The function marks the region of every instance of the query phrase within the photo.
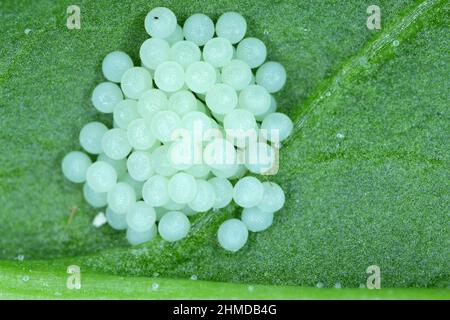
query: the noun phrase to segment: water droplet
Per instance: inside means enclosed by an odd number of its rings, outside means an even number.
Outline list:
[[[153,283],[152,286],[152,290],[154,291],[158,290],[159,286],[159,284],[157,283]]]
[[[153,277],[159,277],[160,274],[158,272],[154,272],[153,275]]]
[[[340,288],[342,287],[340,282],[339,282],[335,283],[335,284],[334,288],[338,289],[342,289]]]
[[[392,43],[393,46],[395,47],[399,46],[400,42],[398,40],[394,40]]]
[[[336,136],[336,138],[341,139],[342,139],[346,136],[342,133],[337,133]]]
[[[322,282],[318,282],[316,285],[317,288],[324,288],[324,284]]]
[[[264,30],[263,33],[266,37],[269,33],[269,31],[268,30]]]
[[[20,254],[15,258],[19,261],[23,261],[25,258],[25,256],[21,254]]]
[[[29,279],[29,276],[23,276],[22,279],[22,281],[26,282],[29,281],[30,277]]]
[[[331,96],[331,92],[329,91],[327,91],[326,94],[327,97],[330,97]]]
[[[190,279],[195,281],[196,280],[198,279],[197,275],[192,275],[190,278]]]
[[[26,35],[30,34],[32,30],[30,28],[26,28],[24,31],[24,32]]]

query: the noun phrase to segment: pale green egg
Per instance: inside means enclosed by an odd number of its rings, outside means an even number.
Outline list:
[[[99,193],[106,192],[110,191],[116,184],[117,180],[117,174],[113,166],[106,162],[102,161],[97,161],[90,166],[87,170],[86,175],[86,180],[92,190]]]
[[[132,229],[137,232],[144,232],[150,230],[156,222],[156,213],[154,209],[144,201],[138,201],[131,205],[127,212],[126,216],[128,227]]]
[[[144,66],[150,69],[155,70],[159,64],[169,60],[169,56],[170,46],[167,41],[159,38],[150,38],[143,42],[140,48],[139,54],[142,62]]]
[[[144,23],[145,29],[148,34],[153,37],[158,38],[164,38],[168,37],[176,30],[177,24],[177,19],[174,13],[170,9],[163,7],[154,8],[146,15]]]
[[[95,108],[99,111],[103,113],[112,113],[116,104],[122,100],[123,100],[123,94],[120,88],[117,84],[110,82],[103,82],[96,86],[93,92],[91,100]]]
[[[245,224],[241,221],[237,219],[229,219],[222,223],[219,228],[218,233],[218,241],[222,248],[228,251],[235,252],[242,248],[246,244],[248,237],[248,230]]]
[[[189,220],[186,215],[181,212],[177,211],[169,211],[163,216],[159,222],[158,227],[158,231],[162,238],[167,241],[172,242],[180,240],[186,237],[188,233],[190,228],[190,224]]]
[[[108,54],[107,54],[102,63],[102,70],[104,75],[107,80],[118,83],[120,82],[123,75],[127,70],[133,67],[133,62],[131,58],[124,52],[120,51],[114,51]]]
[[[247,28],[247,24],[245,18],[240,14],[236,12],[226,12],[220,16],[216,24],[216,32],[218,36],[228,39],[232,44],[235,44],[242,40],[246,32]]]
[[[119,128],[109,129],[103,136],[102,139],[102,148],[104,153],[110,158],[114,160],[120,160],[125,158],[130,152],[132,147],[128,141],[127,132],[126,130]]]
[[[136,201],[136,195],[134,190],[131,186],[126,183],[122,182],[118,182],[112,189],[108,191],[107,196],[107,201],[108,205],[111,209],[117,213],[121,214],[125,214],[129,209]]]
[[[229,205],[232,200],[233,194],[233,186],[229,180],[225,178],[215,177],[208,180],[214,189],[215,193],[215,199],[213,207],[219,209],[223,208]]]
[[[114,107],[113,116],[114,123],[120,128],[125,129],[127,128],[130,122],[140,117],[137,111],[137,101],[129,99],[125,99],[120,102]]]
[[[70,181],[76,183],[81,183],[85,181],[87,172],[92,163],[91,159],[84,153],[79,151],[72,151],[65,156],[62,161],[61,165],[63,174]]]
[[[256,83],[264,87],[270,93],[278,92],[284,85],[286,81],[286,73],[285,69],[281,64],[277,62],[269,61],[260,66],[256,73]]]
[[[148,204],[153,207],[159,207],[163,206],[168,203],[170,199],[168,191],[168,184],[169,180],[165,177],[160,175],[154,175],[145,182],[142,189],[143,200]]]
[[[273,222],[273,212],[262,211],[257,207],[253,207],[251,208],[244,208],[241,217],[242,221],[250,231],[255,232],[259,232],[265,230],[271,226]]]
[[[142,93],[152,88],[152,77],[148,70],[142,67],[133,67],[124,73],[121,79],[121,88],[125,96],[131,99],[138,99]]]
[[[102,146],[101,142],[104,134],[108,131],[108,128],[103,124],[99,122],[90,122],[83,127],[80,132],[79,139],[80,145],[88,152],[92,154],[98,154],[102,153]]]
[[[259,204],[263,196],[264,188],[261,182],[256,178],[247,176],[239,180],[235,185],[233,189],[233,199],[235,203],[242,207],[247,208],[253,207]]]
[[[127,160],[127,166],[128,172],[132,178],[138,181],[145,181],[149,179],[153,174],[153,170],[151,164],[151,153],[144,151],[140,151],[138,150],[131,153]]]
[[[203,14],[198,13],[191,16],[185,21],[183,28],[184,35],[185,39],[191,41],[200,46],[204,45],[209,40],[213,37],[215,30],[214,24],[212,20],[207,16]]]

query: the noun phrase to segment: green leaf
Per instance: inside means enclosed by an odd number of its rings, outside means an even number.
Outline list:
[[[313,286],[320,282],[327,286],[357,287],[367,281],[366,267],[374,264],[381,267],[382,287],[447,287],[449,282],[448,259],[449,168],[448,109],[449,75],[448,4],[445,0],[407,1],[378,1],[382,14],[382,30],[368,30],[366,25],[368,1],[240,1],[239,6],[228,0],[209,2],[181,1],[86,1],[81,2],[81,30],[66,29],[66,11],[69,1],[21,3],[3,0],[0,6],[1,35],[0,76],[0,249],[1,287],[5,284],[4,296],[52,297],[50,291],[41,291],[36,283],[15,288],[13,284],[23,268],[23,263],[9,261],[22,254],[27,261],[47,259],[47,263],[35,262],[41,278],[60,282],[68,264],[80,265],[89,279],[111,284],[112,293],[93,288],[87,296],[122,297],[122,293],[113,290],[120,278],[111,275],[149,277],[156,271],[166,278],[188,279],[193,273],[203,280],[281,286],[268,288],[281,297],[326,297],[328,293],[288,285]],[[94,228],[91,222],[97,212],[84,203],[80,186],[71,184],[62,175],[59,162],[68,151],[79,149],[78,133],[83,124],[96,119],[111,124],[111,119],[96,113],[90,102],[90,95],[95,85],[102,81],[101,60],[108,52],[119,49],[128,52],[137,64],[139,45],[147,38],[143,26],[144,15],[155,5],[169,6],[182,21],[195,12],[204,12],[214,19],[227,10],[237,10],[247,18],[250,35],[263,39],[267,45],[270,59],[282,62],[288,68],[288,84],[276,97],[281,109],[296,121],[295,133],[281,148],[279,175],[265,178],[278,182],[288,195],[285,208],[276,214],[274,225],[267,231],[251,235],[245,248],[232,255],[218,247],[215,233],[222,220],[241,214],[235,208],[199,215],[188,238],[172,245],[159,239],[138,247],[128,247],[123,234],[106,227]],[[182,297],[175,288],[198,289],[188,280],[163,280],[171,288],[156,297]],[[227,288],[211,297],[248,297],[240,293],[246,285],[217,284],[219,288]],[[140,280],[133,277],[122,284],[130,293]],[[214,284],[207,282],[198,297],[205,297]],[[357,289],[339,295],[346,297],[363,296]],[[144,297],[147,289],[139,287],[133,296]]]

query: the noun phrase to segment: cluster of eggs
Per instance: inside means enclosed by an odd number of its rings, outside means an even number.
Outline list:
[[[228,12],[220,16],[216,24],[205,14],[194,14],[185,21],[183,28],[178,25],[176,15],[167,8],[158,7],[150,11],[145,19],[145,28],[151,37],[140,46],[141,66],[134,66],[132,59],[125,52],[113,51],[103,59],[102,70],[107,81],[97,85],[92,94],[92,103],[99,112],[113,114],[113,129],[99,122],[90,122],[82,128],[79,137],[80,144],[86,152],[97,157],[95,162],[84,152],[72,151],[62,160],[62,171],[71,182],[84,183],[83,191],[86,201],[95,208],[106,207],[106,218],[110,226],[118,230],[127,229],[127,239],[133,245],[151,240],[158,234],[167,241],[177,241],[187,236],[191,225],[188,218],[200,212],[225,208],[233,201],[243,209],[241,219],[228,219],[218,229],[218,241],[223,248],[234,252],[243,247],[247,240],[249,231],[256,232],[267,229],[273,222],[273,213],[283,208],[285,200],[284,191],[274,182],[262,182],[252,176],[245,176],[248,171],[255,174],[267,174],[277,162],[276,155],[281,141],[288,137],[293,127],[291,120],[284,114],[276,112],[277,106],[272,93],[279,91],[286,82],[285,68],[278,62],[266,62],[266,47],[262,41],[252,37],[244,38],[247,27],[246,20],[237,12]],[[250,148],[249,132],[253,131],[260,139]],[[196,137],[196,129],[202,133]],[[258,156],[250,157],[256,151]],[[252,70],[257,68],[255,76]]]

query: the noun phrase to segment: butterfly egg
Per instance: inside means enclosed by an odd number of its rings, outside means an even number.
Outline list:
[[[233,200],[240,206],[246,208],[252,207],[258,205],[261,200],[263,196],[264,188],[261,182],[257,178],[253,177],[244,177],[237,182],[234,187],[233,192]]]
[[[91,166],[92,162],[90,158],[84,153],[79,151],[72,151],[65,156],[62,161],[61,165],[62,171],[65,177],[70,181],[76,183],[81,183],[86,180],[87,170]]]
[[[117,174],[118,178],[119,178],[123,177],[126,173],[127,171],[126,160],[125,158],[120,160],[114,160],[110,158],[106,155],[106,154],[102,153],[97,157],[97,161],[103,161],[108,163],[113,166]]]
[[[264,189],[263,196],[260,202],[257,206],[261,211],[271,212],[275,212],[280,210],[284,206],[285,202],[285,196],[284,192],[281,187],[277,184],[273,182],[263,182],[262,184]]]
[[[99,122],[90,122],[83,127],[80,132],[79,139],[80,145],[88,152],[92,154],[98,154],[102,153],[102,147],[101,143],[103,135],[108,131],[108,128],[103,124]]]
[[[281,64],[277,62],[269,61],[260,66],[256,73],[256,82],[257,84],[266,88],[269,93],[274,93],[279,91],[284,85],[286,81],[286,73],[285,69]]]
[[[203,49],[203,59],[214,67],[222,67],[228,64],[232,60],[233,54],[233,47],[229,40],[221,37],[216,37],[218,38],[213,38],[206,43]]]
[[[133,67],[133,62],[131,58],[124,52],[120,51],[115,51],[106,55],[102,63],[102,71],[106,79],[113,82],[119,83],[124,73],[129,69]]]
[[[172,33],[172,34],[167,37],[163,38],[170,44],[168,45],[173,45],[176,43],[184,40],[184,35],[183,30],[181,26],[177,24],[176,28],[175,29]]]
[[[103,113],[112,113],[116,104],[123,100],[123,94],[120,88],[117,84],[110,82],[103,82],[96,86],[92,94],[91,100],[95,108],[99,111]]]
[[[242,90],[247,87],[250,83],[253,77],[252,72],[248,64],[240,60],[232,60],[231,62],[222,68],[221,75],[221,82],[229,85],[233,88],[238,91]]]
[[[200,212],[205,212],[209,210],[214,206],[215,202],[215,191],[213,186],[208,182],[204,180],[199,179],[196,180],[197,184],[197,191],[195,196],[193,200],[188,203],[188,206],[195,211]]]
[[[120,182],[123,182],[127,184],[132,187],[135,192],[136,198],[136,200],[138,200],[142,199],[142,191],[144,183],[144,181],[138,181],[131,177],[132,176],[128,173],[126,173],[120,180]],[[125,164],[126,166],[126,161]]]
[[[158,65],[165,61],[169,61],[169,56],[170,46],[167,41],[159,38],[151,38],[144,41],[140,48],[139,54],[143,65],[148,68],[154,70],[156,69]]]
[[[191,64],[187,67],[185,75],[185,80],[187,85],[190,90],[196,93],[206,93],[216,82],[217,78],[217,74],[215,68],[210,64],[206,62],[202,61],[198,61]]]
[[[235,252],[243,247],[247,241],[248,237],[248,230],[245,224],[241,221],[237,219],[229,219],[221,224],[218,230],[218,239],[219,243],[224,249],[228,251]]]
[[[127,132],[127,136],[129,144],[136,150],[145,150],[151,147],[156,141],[156,140],[151,131],[145,120],[140,118],[134,120],[128,125]]]
[[[118,230],[125,230],[127,227],[126,214],[119,214],[115,212],[108,206],[106,209],[106,216],[107,222],[113,229]]]
[[[189,66],[189,65],[193,63],[201,60],[201,51],[197,44],[193,42],[189,41],[181,41],[173,44],[170,50],[169,56],[171,60],[176,62],[185,68]]]
[[[245,34],[247,29],[247,25],[246,21],[244,17],[238,13],[234,12],[226,12],[220,16],[216,24],[216,32],[219,37],[225,38],[233,44],[235,44],[242,40]]]
[[[158,231],[162,238],[167,241],[171,242],[180,240],[185,237],[188,233],[190,228],[190,223],[188,218],[182,212],[176,211],[170,211],[163,215],[163,216],[159,222],[158,227]]]
[[[111,190],[116,184],[117,180],[117,174],[113,166],[108,163],[101,161],[97,161],[90,166],[87,170],[86,175],[86,180],[90,187],[93,191],[102,193],[103,192],[107,192]]]
[[[142,190],[143,200],[148,204],[153,207],[159,207],[163,206],[168,203],[170,199],[168,191],[168,184],[169,180],[165,177],[160,175],[154,175],[147,180],[144,184]]]
[[[95,208],[100,208],[106,206],[107,202],[106,196],[107,194],[106,193],[102,193],[96,192],[90,188],[88,184],[86,182],[83,186],[83,194],[84,198],[88,204]]]
[[[155,223],[156,219],[156,213],[153,208],[143,201],[138,201],[131,205],[128,210],[126,216],[128,227],[138,232],[144,232],[150,230]]]
[[[180,127],[181,121],[180,117],[175,112],[167,110],[168,111],[159,111],[154,114],[151,119],[150,124],[151,134],[163,143],[168,142],[173,140],[173,132]]]
[[[210,174],[210,169],[207,165],[203,164],[196,164],[185,170],[183,170],[187,173],[191,175],[196,178],[202,179],[206,179]]]
[[[236,151],[234,146],[231,142],[227,140],[222,138],[218,138],[213,140],[206,145],[203,152],[203,157],[204,163],[208,165],[211,169],[224,170],[233,167],[236,163]]]
[[[170,36],[176,30],[177,24],[177,19],[174,13],[170,9],[163,7],[156,7],[149,12],[146,16],[144,22],[145,29],[148,34],[153,37],[158,38],[165,38]]]
[[[134,189],[129,185],[123,182],[118,182],[107,194],[107,201],[108,205],[111,209],[117,213],[121,214],[125,214],[130,207],[136,202],[136,195]]]
[[[260,40],[256,38],[250,37],[241,41],[237,47],[236,51],[236,55],[237,59],[244,61],[250,68],[254,68],[258,67],[263,64],[267,56],[267,50],[265,44]]]
[[[266,112],[270,107],[271,103],[271,99],[270,95],[267,90],[263,87],[258,85],[250,85],[242,90],[239,95],[239,103],[240,107],[249,111],[255,116],[260,115]]]
[[[125,96],[131,99],[138,99],[141,94],[148,90],[152,88],[152,77],[147,69],[140,67],[133,67],[124,73],[121,79],[121,88]]]
[[[293,124],[291,119],[287,116],[285,114],[276,112],[268,115],[265,117],[261,125],[261,129],[262,129],[261,133],[265,139],[275,143],[285,140],[292,132],[293,128]]]
[[[130,154],[127,160],[127,166],[128,172],[132,178],[138,181],[145,181],[151,177],[153,173],[153,170],[151,166],[151,153],[144,151],[135,151]]]
[[[186,20],[183,26],[183,30],[185,39],[193,42],[199,46],[203,46],[213,37],[215,30],[213,21],[207,16],[203,14],[198,13],[191,16]]]
[[[203,141],[206,133],[208,130],[213,128],[213,124],[212,119],[205,114],[199,111],[193,111],[184,115],[181,120],[181,128],[186,129],[193,143]]]
[[[214,177],[208,180],[208,181],[212,186],[214,190],[214,202],[213,207],[219,209],[223,208],[229,205],[232,200],[233,194],[233,187],[230,181],[225,178]]]
[[[207,93],[205,99],[207,105],[211,111],[215,113],[224,115],[230,112],[237,107],[238,102],[238,98],[236,92],[230,85],[217,83],[217,84],[213,85],[211,89]]]
[[[162,207],[168,211],[180,211],[186,207],[186,204],[184,204],[178,203],[172,200],[170,200]]]
[[[264,113],[260,115],[254,117],[258,121],[263,121],[266,116],[275,112],[276,112],[277,108],[277,103],[275,98],[273,95],[269,95],[271,96],[271,103],[269,109]]]
[[[257,139],[257,128],[256,121],[254,115],[250,111],[243,109],[234,109],[224,117],[223,126],[226,131],[228,138],[233,140],[234,145],[241,147],[243,147],[247,144],[249,139]]]
[[[257,174],[265,174],[271,171],[276,169],[276,153],[275,149],[267,144],[262,142],[256,143],[251,143],[245,151],[245,167],[251,172]]]
[[[168,185],[168,191],[170,198],[174,201],[178,203],[186,204],[190,202],[195,198],[197,191],[197,183],[194,177],[190,175],[183,172],[179,172],[170,178]]]
[[[146,120],[149,121],[153,115],[158,111],[167,110],[168,106],[168,99],[166,94],[162,91],[158,89],[150,89],[142,94],[139,98],[137,105],[137,110],[138,114]]]
[[[188,169],[193,166],[194,162],[194,149],[193,145],[189,139],[180,139],[171,143],[167,152],[169,162],[172,167],[178,170],[184,170]]]
[[[125,99],[120,102],[114,107],[113,116],[114,123],[116,123],[119,128],[126,129],[131,121],[135,120],[135,119],[139,118],[139,114],[137,111],[137,101],[129,99]]]
[[[155,173],[159,174],[160,175],[168,177],[174,175],[178,170],[171,166],[171,165],[168,158],[169,146],[165,145],[162,145],[154,150],[151,155],[151,165]]]
[[[197,110],[197,100],[194,95],[190,91],[186,90],[181,90],[171,95],[169,99],[168,109],[177,113],[181,117],[190,112]]]
[[[273,212],[268,212],[260,210],[258,207],[253,207],[249,208],[244,208],[241,217],[242,221],[250,231],[255,232],[259,232],[265,230],[271,226],[273,222]]]
[[[126,237],[128,241],[131,245],[137,245],[150,241],[156,237],[157,233],[157,228],[155,224],[150,228],[151,229],[141,232],[135,231],[134,229],[130,228],[128,228],[126,233]]]
[[[155,83],[158,87],[160,89],[169,93],[178,91],[182,88],[185,82],[185,76],[183,67],[179,63],[172,61],[165,61],[157,66],[155,73]]]
[[[126,130],[119,128],[111,129],[104,134],[102,138],[102,148],[104,153],[110,158],[114,160],[120,160],[125,158],[130,152],[132,147],[128,141],[127,132]]]

